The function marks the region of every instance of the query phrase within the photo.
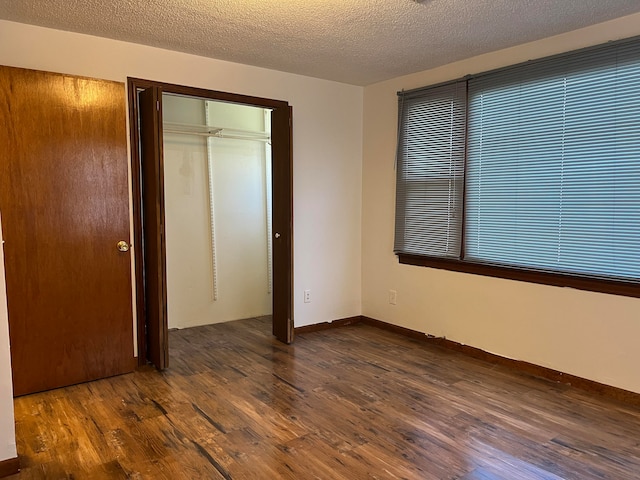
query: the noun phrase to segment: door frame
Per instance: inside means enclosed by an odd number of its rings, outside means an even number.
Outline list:
[[[148,321],[145,304],[144,268],[142,208],[142,161],[140,151],[139,111],[137,95],[138,91],[154,87],[159,88],[161,92],[271,109],[272,135],[272,181],[278,184],[279,189],[273,189],[272,204],[282,206],[273,210],[272,220],[274,236],[277,232],[278,245],[285,253],[278,256],[279,262],[273,264],[274,280],[274,289],[272,319],[272,331],[277,338],[286,343],[292,343],[294,330],[293,315],[293,186],[292,163],[292,109],[288,102],[277,100],[172,84],[143,79],[128,77],[127,82],[129,110],[129,122],[131,159],[133,222],[134,266],[137,327],[138,365],[146,365],[148,355],[148,342],[147,337]],[[276,288],[280,289],[281,295],[276,295]],[[164,348],[168,349],[168,343],[164,341]],[[278,247],[274,241],[274,251]],[[276,274],[280,280],[276,284]],[[160,206],[164,213],[164,205]]]

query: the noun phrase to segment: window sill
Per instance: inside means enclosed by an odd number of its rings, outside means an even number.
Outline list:
[[[640,284],[627,281],[576,276],[566,274],[527,270],[510,267],[450,259],[402,254],[398,254],[399,263],[408,265],[421,266],[459,272],[547,285],[566,287],[595,292],[633,297],[640,297]]]

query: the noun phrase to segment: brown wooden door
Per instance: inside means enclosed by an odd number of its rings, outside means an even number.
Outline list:
[[[157,86],[139,92],[140,137],[141,149],[143,213],[144,269],[145,310],[147,321],[147,356],[149,361],[159,369],[167,368],[169,364],[166,277],[166,253],[164,215],[164,187],[162,105],[162,92]]]
[[[273,298],[272,327],[274,336],[279,340],[287,344],[293,341],[292,301],[293,243],[292,235],[293,229],[292,220],[293,216],[292,191],[292,112],[291,106],[283,106],[272,111],[272,183],[273,239],[272,259],[273,269]]]
[[[132,321],[130,253],[117,250],[117,242],[129,242],[129,224],[125,97],[124,85],[118,83],[0,66],[0,209],[2,216],[14,394],[20,395],[78,383],[131,371],[134,365]]]

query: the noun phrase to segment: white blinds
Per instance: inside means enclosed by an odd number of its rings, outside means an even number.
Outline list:
[[[456,258],[460,255],[463,187],[466,102],[466,82],[462,81],[422,90],[400,94],[400,125],[397,167],[395,253],[399,253],[451,257]]]
[[[593,49],[558,58],[523,65],[469,79],[469,97],[466,192],[465,259],[556,272],[637,280],[640,276],[640,43],[636,41]]]

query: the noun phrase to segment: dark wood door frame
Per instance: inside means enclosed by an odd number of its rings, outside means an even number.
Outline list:
[[[210,90],[134,78],[128,78],[128,88],[132,173],[133,207],[133,238],[135,249],[135,270],[137,325],[138,365],[147,364],[148,348],[146,333],[148,326],[145,303],[144,264],[143,246],[142,177],[142,161],[140,150],[138,91],[154,87],[159,88],[161,92],[271,109],[272,135],[272,182],[279,187],[273,189],[272,195],[273,213],[272,220],[274,265],[273,269],[274,281],[273,312],[273,334],[280,340],[286,343],[293,342],[293,235],[292,152],[292,110],[288,102],[264,98]]]
[[[169,362],[168,341],[167,291],[165,230],[164,159],[162,103],[162,90],[156,86],[139,92],[138,99],[139,130],[141,137],[140,147],[141,163],[142,208],[143,214],[142,223],[145,312],[146,316],[146,332],[147,360],[161,370],[166,368]]]

